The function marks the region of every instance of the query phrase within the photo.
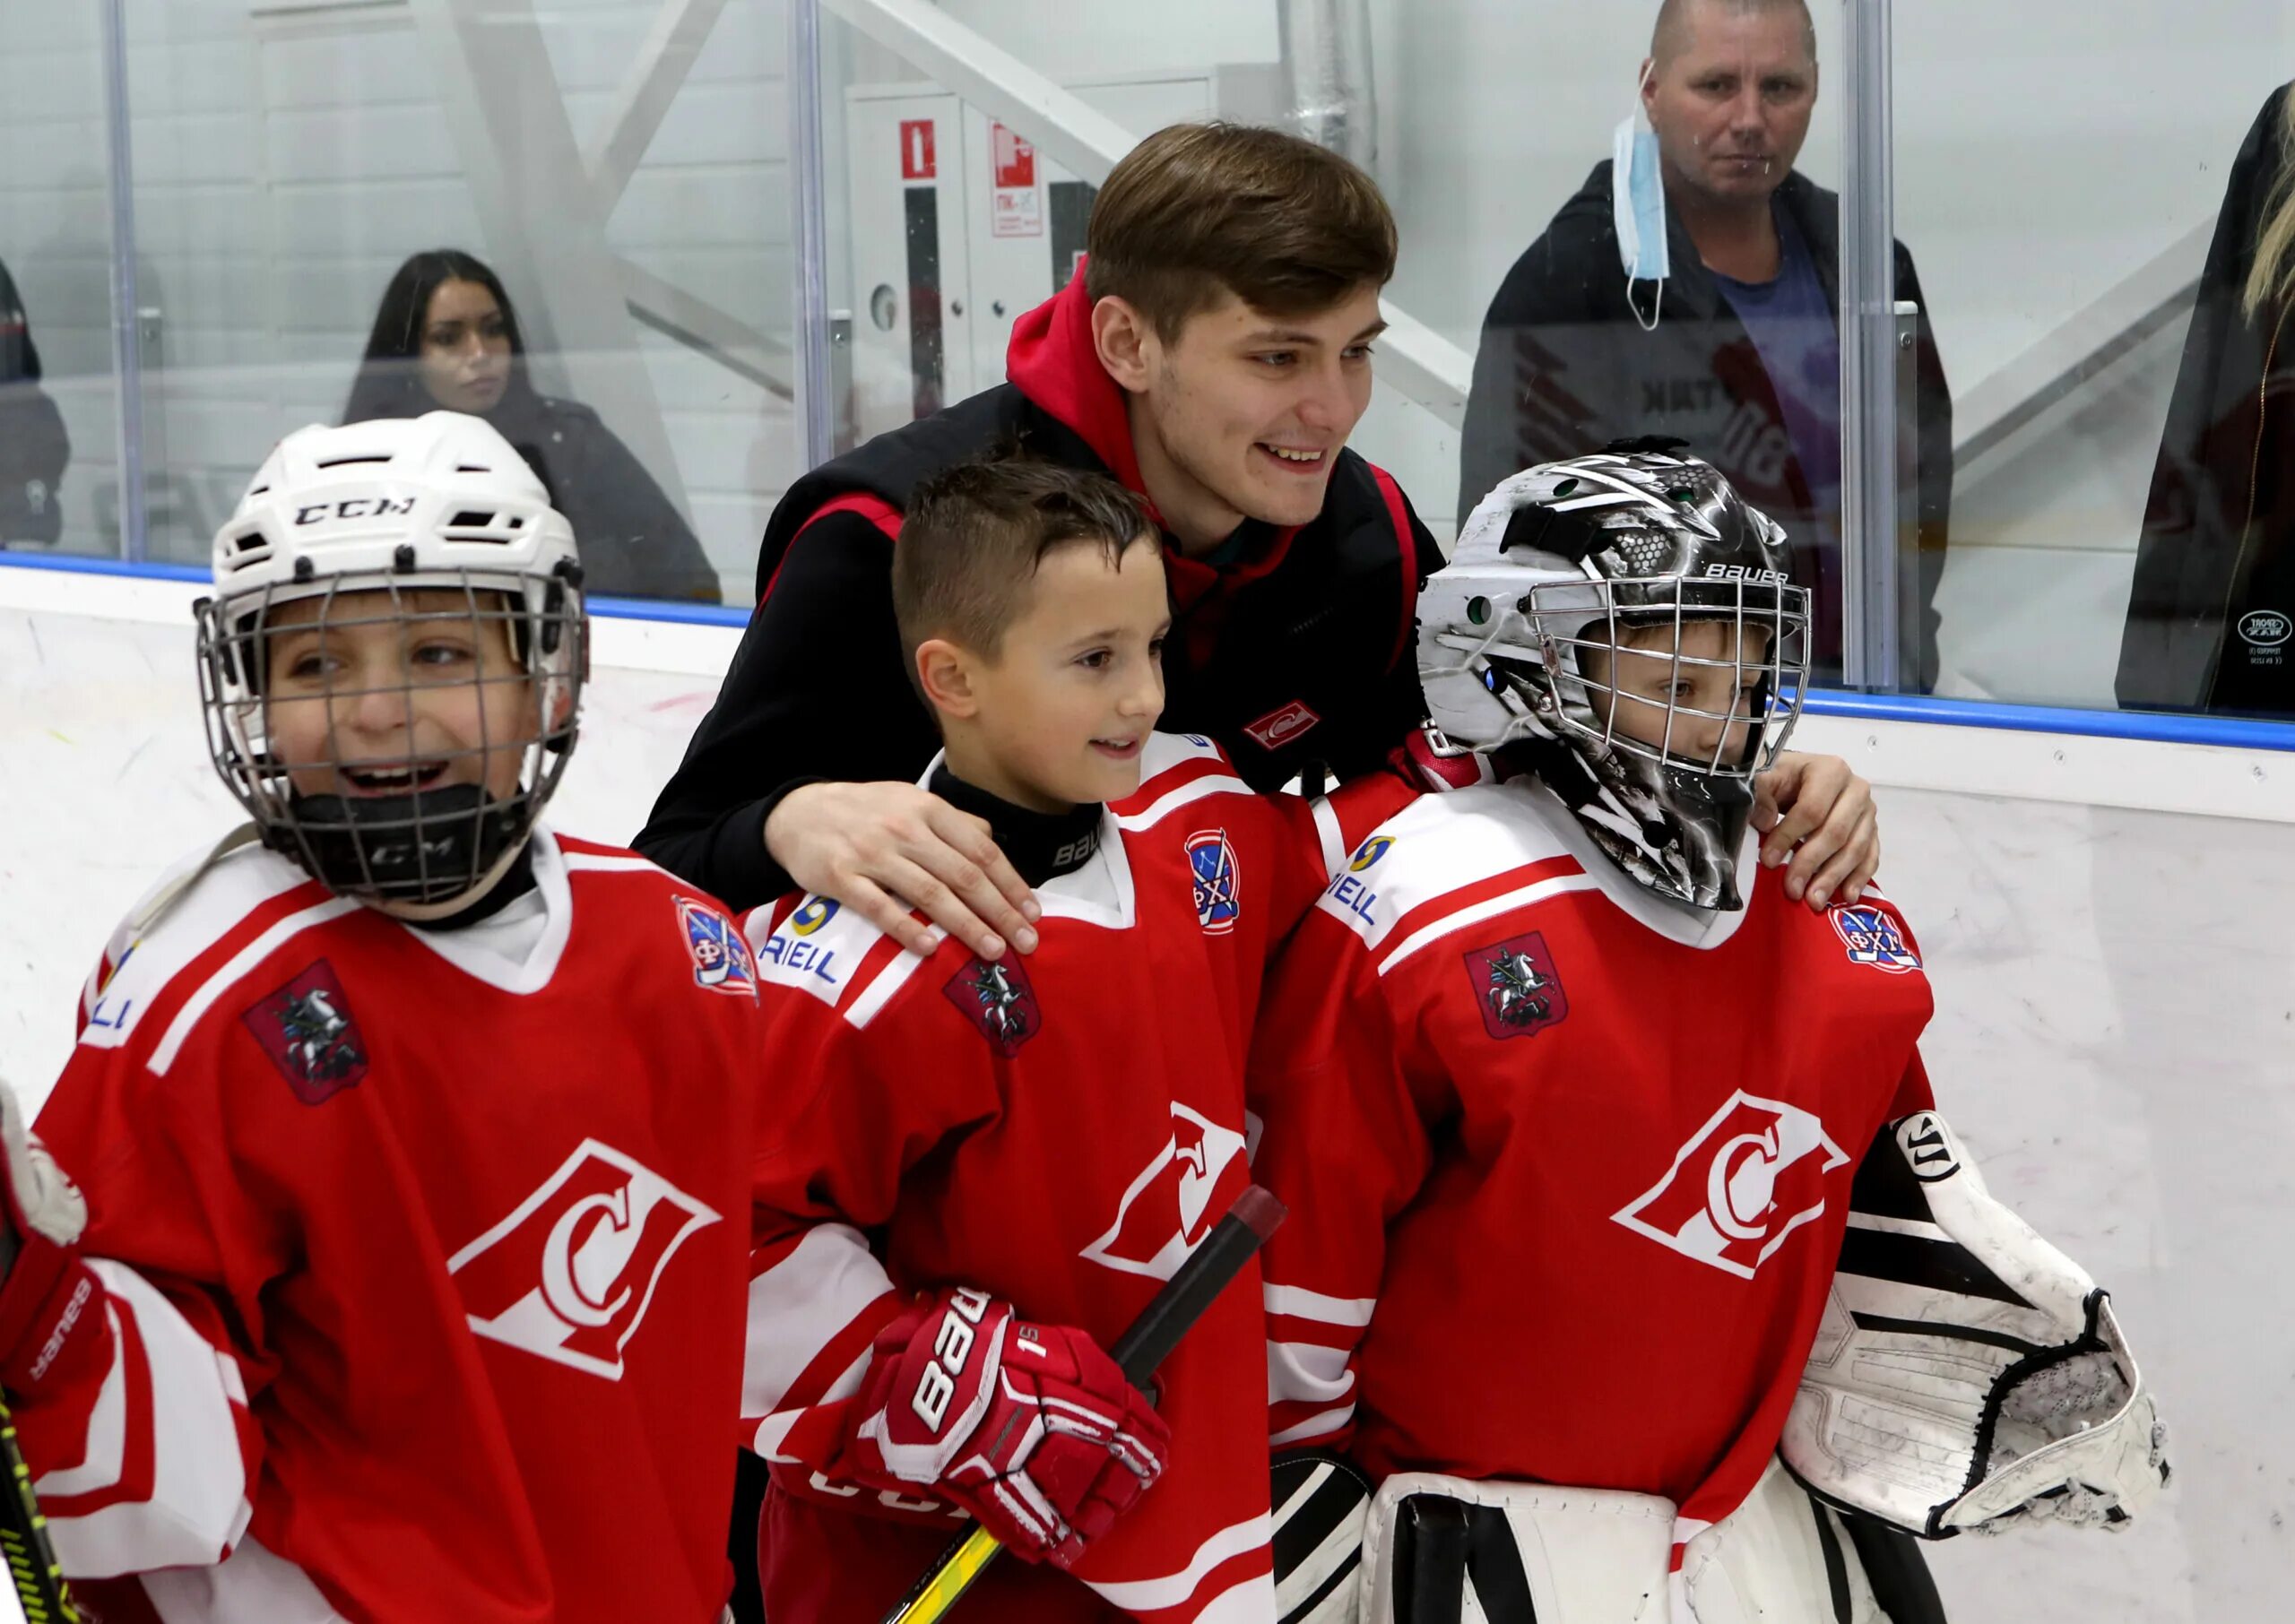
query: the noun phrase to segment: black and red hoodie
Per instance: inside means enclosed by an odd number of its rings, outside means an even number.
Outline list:
[[[890,592],[890,562],[908,496],[928,476],[1016,439],[1036,456],[1113,476],[1144,496],[1122,393],[1096,358],[1082,276],[1014,324],[1006,383],[873,441],[802,476],[778,504],[760,545],[757,607],[719,695],[635,843],[638,851],[737,909],[759,904],[789,889],[789,877],[765,851],[762,824],[779,797],[806,782],[915,780],[940,746],[934,722],[905,674]],[[1222,568],[1183,557],[1168,534],[1164,544],[1175,621],[1164,654],[1168,700],[1160,728],[1216,738],[1253,786],[1272,790],[1304,770],[1346,777],[1373,768],[1423,714],[1412,637],[1417,585],[1442,559],[1392,478],[1352,452],[1340,453],[1319,517],[1292,530],[1246,520]]]

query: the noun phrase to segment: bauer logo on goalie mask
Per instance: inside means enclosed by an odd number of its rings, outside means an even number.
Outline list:
[[[1687,1141],[1658,1184],[1613,1216],[1617,1222],[1690,1257],[1748,1279],[1783,1244],[1792,1231],[1819,1217],[1825,1209],[1825,1179],[1849,1161],[1814,1115],[1796,1106],[1737,1092]]]
[[[685,1241],[721,1215],[630,1157],[594,1140],[585,1140],[542,1186],[501,1222],[458,1252],[447,1265],[465,1303],[468,1324],[479,1335],[612,1381],[621,1377],[623,1351],[638,1328],[664,1269]]]

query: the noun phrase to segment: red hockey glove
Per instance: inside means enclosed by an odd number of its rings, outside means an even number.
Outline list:
[[[910,1489],[925,1483],[970,1513],[999,1542],[1025,1559],[1070,1564],[1153,1483],[1165,1464],[1169,1430],[1107,1354],[1079,1329],[1023,1323],[1011,1305],[966,1287],[927,1299],[886,1327],[876,1339],[858,1438],[881,1473],[863,1468],[871,1487]]]
[[[76,1244],[87,1219],[85,1200],[35,1136],[29,1134],[13,1090],[0,1080],[0,1381],[19,1394],[34,1391],[59,1363],[59,1355],[80,1339],[74,1333],[99,1331],[102,1317],[85,1310],[100,1298],[100,1289],[77,1255]]]

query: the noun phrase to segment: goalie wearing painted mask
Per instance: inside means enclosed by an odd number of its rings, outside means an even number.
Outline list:
[[[1260,1020],[1252,1067],[1258,1174],[1293,1210],[1267,1255],[1278,1595],[1286,1621],[1470,1620],[1496,1623],[1929,1624],[1942,1611],[1909,1540],[2039,1521],[2124,1525],[2165,1481],[2161,1429],[2102,1291],[1994,1199],[1935,1106],[1916,1043],[1934,1008],[1914,934],[1877,890],[1816,914],[1788,903],[1746,834],[1752,781],[1794,721],[1806,666],[1806,593],[1787,583],[1776,527],[1696,459],[1646,441],[1520,474],[1483,501],[1420,603],[1419,661],[1433,723],[1418,752],[1453,788],[1413,802],[1362,844],[1287,948]]]

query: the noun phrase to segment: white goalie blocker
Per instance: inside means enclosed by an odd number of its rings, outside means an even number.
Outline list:
[[[1991,1196],[1956,1135],[1929,1110],[1893,1123],[1864,1160],[1852,1191],[1848,1232],[1831,1297],[1780,1447],[1785,1463],[1818,1497],[1929,1539],[2040,1520],[2120,1528],[2154,1499],[2168,1479],[2163,1428],[2104,1293],[2088,1274]]]

